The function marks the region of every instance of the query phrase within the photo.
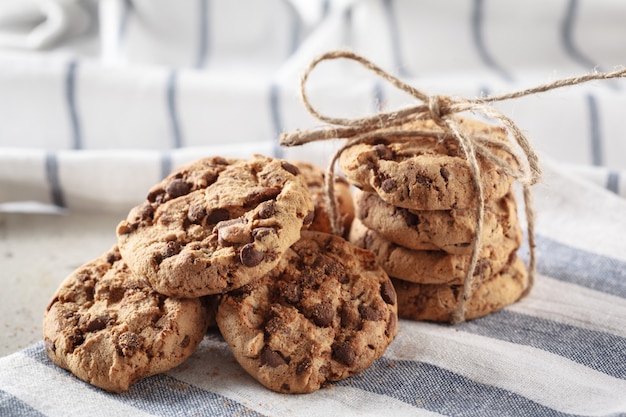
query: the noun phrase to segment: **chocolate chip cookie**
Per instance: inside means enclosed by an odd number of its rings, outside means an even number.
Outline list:
[[[178,297],[194,297],[222,293],[239,287],[264,274],[275,266],[286,249],[299,239],[302,227],[313,220],[313,204],[305,181],[297,167],[287,161],[257,155],[245,160],[229,160],[214,158],[203,162],[206,174],[199,175],[196,171],[197,165],[175,172],[150,192],[146,202],[131,210],[126,220],[121,222],[117,229],[118,241],[122,255],[132,270],[147,279],[156,291],[166,295]]]
[[[132,273],[115,246],[108,252],[78,268],[62,282],[44,313],[43,328],[44,343],[49,357],[57,365],[72,372],[77,377],[93,385],[112,392],[126,391],[134,383],[149,376],[166,371],[178,365],[190,356],[202,339],[207,329],[207,310],[200,299],[175,299],[154,292],[145,280]]]
[[[458,303],[459,292],[463,291],[462,286],[450,285],[434,285],[413,283],[397,279],[392,279],[398,296],[398,315],[402,318],[420,321],[452,322]],[[467,303],[465,320],[468,320],[484,316],[499,310],[517,301],[522,295],[528,284],[528,275],[523,261],[516,256],[510,265],[481,283],[474,289],[470,298]]]
[[[326,174],[324,170],[317,166],[307,162],[301,161],[291,161],[300,170],[308,186],[313,201],[315,212],[315,216],[308,230],[319,231],[327,233],[333,233],[330,219],[332,215],[327,204],[327,195],[324,182]],[[348,233],[355,211],[350,186],[346,180],[340,176],[335,176],[334,189],[334,194],[338,212],[341,217],[343,228],[346,235]]]
[[[466,255],[471,253],[472,248],[471,244],[475,234],[477,219],[477,214],[475,208],[443,210],[414,210],[393,206],[385,202],[375,194],[356,190],[354,194],[355,210],[357,216],[365,226],[377,232],[384,239],[409,249],[422,250],[442,250],[449,253]],[[484,213],[484,223],[481,238],[483,243],[501,240],[506,237],[515,239],[518,235],[518,228],[517,205],[513,194],[509,193],[501,199],[487,202]]]
[[[285,393],[305,393],[314,391],[329,382],[344,379],[366,368],[383,354],[397,332],[396,294],[388,275],[378,266],[372,253],[358,248],[338,236],[318,232],[304,231],[301,239],[287,250],[275,268],[248,285],[224,295],[218,308],[217,321],[223,336],[232,349],[235,357],[247,372],[269,389]]]
[[[373,251],[379,263],[390,276],[417,283],[426,284],[445,284],[454,285],[463,283],[469,265],[470,255],[454,255],[441,250],[413,250],[395,244],[384,239],[375,231],[364,226],[356,217],[352,224],[349,240],[357,246]],[[522,243],[522,233],[520,227],[516,225],[516,235],[512,238],[504,237],[499,241],[486,242],[482,247],[474,273],[475,277],[480,281],[498,272],[509,263],[511,258]]]
[[[409,139],[403,138],[381,138],[368,143],[354,145],[343,152],[339,159],[339,165],[349,182],[365,191],[377,193],[384,201],[395,206],[416,210],[444,210],[475,207],[477,203],[477,196],[474,188],[469,165],[457,141],[443,136],[443,130],[430,120],[418,120],[405,127],[416,130],[427,130],[435,133]],[[485,200],[499,199],[508,193],[514,179],[488,159],[477,155]],[[469,119],[461,119],[461,127],[472,134],[488,136],[494,140],[500,140],[504,143],[507,139],[502,128]],[[517,167],[514,156],[496,145],[486,145],[492,153],[508,163],[513,167]]]

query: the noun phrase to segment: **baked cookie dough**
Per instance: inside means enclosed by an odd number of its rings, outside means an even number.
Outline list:
[[[300,238],[300,230],[313,219],[313,204],[306,184],[297,167],[287,161],[255,155],[247,160],[229,160],[214,158],[204,163],[215,176],[204,175],[200,186],[196,187],[185,178],[198,176],[194,165],[175,172],[149,193],[147,202],[131,210],[127,218],[118,225],[117,234],[121,253],[131,269],[138,275],[145,276],[155,290],[166,295],[178,297],[194,297],[222,293],[239,287],[264,274],[276,265],[284,251]]]
[[[349,182],[362,190],[376,193],[389,204],[414,210],[444,210],[475,207],[477,203],[477,198],[468,164],[457,141],[449,138],[438,138],[436,133],[429,136],[411,138],[407,140],[388,138],[381,138],[370,143],[354,145],[343,152],[339,159],[339,165]],[[477,155],[478,162],[485,200],[496,200],[507,194],[513,181],[512,177],[484,157]],[[507,138],[502,128],[469,119],[461,119],[462,128],[473,133],[488,136],[494,140],[500,139],[504,143]],[[432,120],[419,120],[403,127],[409,129],[443,132]],[[517,167],[514,157],[502,148],[492,145],[487,145],[493,154],[506,161],[513,167]]]
[[[454,313],[458,305],[458,294],[463,291],[462,286],[417,284],[397,279],[392,279],[397,292],[398,300],[398,315],[402,318],[420,321],[452,322]],[[512,263],[500,272],[479,284],[473,291],[466,305],[466,321],[488,315],[516,302],[522,295],[528,284],[528,278],[527,271],[521,258],[515,257]]]
[[[326,172],[321,168],[308,162],[300,161],[290,161],[298,168],[305,179],[314,204],[315,216],[307,230],[318,231],[328,233],[333,233],[331,222],[331,214],[327,202],[327,195],[324,182],[325,180]],[[344,233],[347,234],[355,214],[355,210],[349,183],[343,177],[335,176],[334,189],[334,194],[337,207],[342,223]]]
[[[471,253],[472,249],[471,243],[475,235],[477,217],[476,208],[441,210],[414,210],[393,206],[385,202],[375,194],[355,189],[354,198],[356,210],[356,215],[366,227],[376,231],[384,239],[409,249],[422,250],[442,250],[448,253],[466,255]],[[500,241],[506,237],[515,239],[518,234],[518,225],[517,206],[514,195],[510,192],[501,199],[487,202],[484,213],[484,222],[481,237],[483,243]]]
[[[100,257],[79,267],[62,282],[44,313],[43,326],[43,339],[49,357],[57,365],[72,372],[77,377],[93,385],[112,392],[126,391],[134,383],[149,376],[164,372],[180,364],[190,356],[202,339],[207,329],[207,310],[200,299],[175,299],[157,293],[151,289],[146,281],[132,273],[121,257],[116,246]]]
[[[373,251],[379,263],[390,276],[417,283],[426,284],[442,284],[455,285],[463,283],[469,266],[470,255],[454,255],[441,250],[413,250],[395,244],[384,239],[376,232],[364,226],[356,217],[352,224],[349,239],[354,245]],[[514,238],[506,237],[497,242],[485,242],[482,246],[474,273],[474,277],[480,281],[498,272],[508,264],[521,244],[522,238],[521,230],[517,224],[517,233]]]
[[[329,382],[343,379],[362,371],[382,355],[397,333],[396,293],[388,276],[377,264],[371,252],[357,248],[338,236],[316,232],[304,231],[301,239],[288,250],[274,269],[250,284],[224,295],[218,309],[217,323],[236,359],[248,373],[269,389],[284,393],[306,393],[315,391]]]

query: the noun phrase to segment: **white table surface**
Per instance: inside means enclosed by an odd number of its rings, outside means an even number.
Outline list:
[[[116,242],[115,227],[126,214],[78,213],[54,214],[0,213],[0,274],[3,287],[0,298],[0,358],[41,340],[43,314],[47,304],[63,279],[77,267],[98,256]]]

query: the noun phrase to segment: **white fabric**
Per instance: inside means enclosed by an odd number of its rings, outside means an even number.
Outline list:
[[[123,212],[144,199],[148,188],[177,166],[207,155],[245,157],[253,153],[313,161],[325,167],[339,144],[336,140],[289,149],[278,146],[278,133],[322,125],[303,108],[298,92],[300,74],[318,53],[349,47],[427,93],[471,97],[515,91],[565,77],[621,68],[626,62],[626,3],[619,0],[498,1],[476,0],[333,0],[329,1],[135,0],[7,1],[0,5],[0,210],[15,211],[51,206],[61,210]],[[42,342],[0,359],[0,415],[274,415],[278,416],[351,415],[565,415],[626,416],[626,132],[623,114],[626,107],[626,83],[620,79],[587,84],[494,105],[518,123],[540,155],[545,176],[534,188],[537,216],[538,284],[527,298],[493,315],[453,327],[401,320],[400,334],[381,359],[363,373],[307,396],[278,395],[261,387],[237,365],[222,338],[209,334],[188,362],[168,373],[144,380],[122,395],[108,394],[80,382],[48,361]],[[412,99],[352,63],[334,62],[321,65],[312,75],[307,90],[315,107],[329,116],[358,117],[415,103]],[[66,23],[34,43],[32,37],[58,20]],[[527,261],[527,246],[519,254]]]

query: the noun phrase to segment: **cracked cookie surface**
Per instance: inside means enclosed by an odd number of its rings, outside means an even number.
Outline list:
[[[290,393],[312,392],[329,382],[344,379],[366,368],[382,355],[397,333],[397,312],[395,291],[388,276],[377,264],[372,253],[356,247],[339,237],[325,233],[304,231],[301,239],[284,254],[276,268],[256,281],[225,295],[218,308],[217,321],[220,329],[238,361],[248,373],[265,386],[277,392]]]
[[[152,290],[146,281],[133,274],[122,259],[117,247],[112,247],[108,252],[78,268],[62,282],[44,313],[43,328],[44,343],[49,357],[57,365],[72,372],[77,377],[93,385],[112,392],[126,391],[134,383],[146,377],[166,371],[178,365],[191,355],[204,336],[208,325],[208,312],[200,299],[176,299],[159,294]]]
[[[459,255],[451,254],[441,250],[413,250],[395,244],[382,238],[377,232],[364,226],[359,220],[355,219],[352,224],[349,240],[355,245],[372,251],[376,256],[378,262],[390,276],[412,282],[426,284],[462,284],[468,269],[471,255]],[[521,228],[516,224],[516,233],[512,238],[504,237],[498,241],[486,242],[482,244],[474,274],[475,279],[481,281],[498,272],[508,264],[521,244],[522,240]]]
[[[239,287],[273,268],[285,250],[300,237],[300,230],[313,219],[313,205],[306,183],[295,166],[286,161],[258,155],[246,160],[227,160],[223,158],[213,158],[195,163],[174,172],[151,190],[145,203],[131,210],[126,220],[121,222],[117,229],[118,241],[122,255],[134,272],[146,277],[155,290],[167,295],[179,297],[194,297],[222,293]],[[198,175],[198,163],[205,174]],[[198,176],[203,180],[194,182]]]
[[[382,138],[374,140],[372,144],[355,144],[342,153],[339,159],[339,165],[349,182],[362,190],[378,194],[384,201],[395,206],[418,210],[448,210],[454,208],[464,208],[475,207],[477,200],[469,166],[457,141],[449,138],[437,138],[438,134],[444,131],[429,120],[413,122],[403,128],[417,130],[431,130],[436,133],[425,136],[410,138]],[[481,182],[485,200],[499,199],[509,192],[513,179],[490,161],[477,154]],[[500,140],[504,143],[507,139],[503,129],[470,119],[460,119],[462,128],[476,135],[488,136],[496,142]],[[513,167],[517,167],[513,155],[497,146],[486,145],[492,153]]]
[[[420,321],[452,322],[454,313],[458,304],[458,293],[463,291],[462,286],[418,284],[392,278],[398,297],[398,315],[402,318]],[[466,305],[466,320],[485,316],[516,302],[522,295],[528,284],[528,276],[526,268],[521,258],[515,257],[511,263],[501,271],[478,285],[473,291]]]
[[[422,250],[442,250],[449,253],[463,255],[471,254],[472,248],[471,244],[476,231],[477,215],[475,208],[443,210],[411,210],[387,204],[375,194],[356,190],[354,196],[356,215],[365,226],[377,232],[384,239],[409,249]],[[517,205],[513,194],[509,193],[501,199],[487,202],[485,206],[484,221],[481,238],[483,243],[500,241],[505,237],[516,239],[518,235],[518,228]]]

